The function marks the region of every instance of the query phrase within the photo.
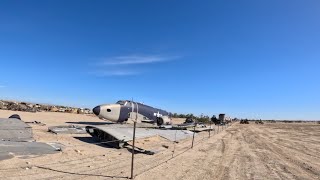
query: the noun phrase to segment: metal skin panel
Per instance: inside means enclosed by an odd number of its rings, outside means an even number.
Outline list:
[[[118,120],[117,122],[122,123],[127,121],[129,117],[129,113],[133,112],[132,111],[132,107],[125,106],[123,105],[119,105],[121,106],[119,119]]]
[[[33,137],[32,130],[31,126],[28,125],[24,122],[19,119],[13,118],[0,118],[0,140],[7,141],[33,141]]]
[[[61,150],[61,146],[58,144],[54,144],[50,145],[45,143],[37,142],[22,142],[4,141],[0,141],[0,161],[5,159],[9,159],[14,157],[14,155],[19,156],[26,156],[33,155],[31,156],[37,155],[52,154],[57,153]]]

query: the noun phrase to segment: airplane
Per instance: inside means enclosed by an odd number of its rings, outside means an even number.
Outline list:
[[[166,111],[149,106],[141,103],[135,102],[128,100],[120,100],[113,104],[107,104],[99,105],[93,108],[93,113],[102,119],[106,119],[117,123],[129,123],[133,121],[131,120],[135,120],[140,123],[142,122],[147,123],[157,124],[158,126],[165,125],[170,125],[172,121],[169,113]]]
[[[101,142],[117,148],[122,148],[128,145],[128,142],[132,140],[133,134],[133,130],[131,125],[119,125],[115,123],[119,123],[122,124],[126,123],[130,123],[134,121],[140,123],[140,127],[136,127],[137,134],[135,134],[135,138],[143,138],[158,135],[165,138],[176,142],[176,132],[180,138],[183,139],[190,137],[195,134],[187,129],[193,127],[192,129],[196,132],[199,132],[205,130],[212,130],[212,127],[209,128],[201,126],[201,127],[191,119],[189,119],[184,123],[180,125],[172,125],[171,114],[169,112],[140,103],[135,102],[128,100],[120,100],[113,104],[107,104],[99,105],[93,108],[93,113],[100,118],[103,119],[112,121],[115,124],[101,125],[97,126],[91,125],[85,127],[87,132],[93,137],[97,138]],[[150,123],[158,125],[159,128],[157,128],[153,125],[150,126],[142,123]],[[202,130],[195,130],[195,125]]]

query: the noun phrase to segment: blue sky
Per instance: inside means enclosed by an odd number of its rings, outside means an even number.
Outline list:
[[[0,2],[0,58],[1,62],[0,91],[0,98],[88,107],[92,107],[98,104],[115,102],[119,99],[132,99],[173,112],[213,115],[223,112],[232,116],[269,119],[320,119],[320,70],[320,5],[319,1],[274,0],[264,1],[251,0],[239,1],[209,1],[165,0],[153,1],[145,0],[125,1],[121,0],[99,1],[13,1],[5,0]]]

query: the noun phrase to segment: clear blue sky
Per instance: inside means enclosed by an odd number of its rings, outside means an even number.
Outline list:
[[[89,0],[61,1],[56,0],[40,1],[16,1],[2,0],[0,4],[0,58],[1,62],[0,91],[0,98],[88,107],[92,107],[98,104],[115,102],[119,99],[134,99],[172,112],[183,113],[206,114],[210,115],[224,112],[232,116],[275,119],[320,119],[320,1],[280,0],[259,1],[255,0],[234,1],[210,0],[206,1],[168,0],[151,1],[147,0],[126,1],[122,0],[96,1]]]

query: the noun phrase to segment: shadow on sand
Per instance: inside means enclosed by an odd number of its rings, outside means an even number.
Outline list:
[[[108,148],[114,148],[113,146],[109,145],[106,143],[104,143],[100,142],[98,138],[92,137],[73,137],[76,139],[89,144],[93,144],[101,147]]]
[[[74,137],[74,138],[86,143],[93,144],[101,147],[113,149],[121,149],[118,147],[115,146],[117,145],[110,143],[106,143],[100,142],[97,138],[91,137]],[[140,154],[153,155],[156,154],[154,153],[156,152],[147,150],[137,147],[136,146],[134,152],[136,154]],[[133,149],[131,145],[127,143],[126,142],[123,148],[126,148],[131,154]]]

